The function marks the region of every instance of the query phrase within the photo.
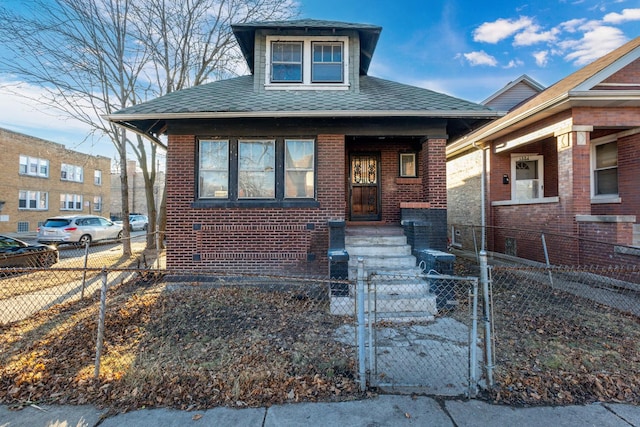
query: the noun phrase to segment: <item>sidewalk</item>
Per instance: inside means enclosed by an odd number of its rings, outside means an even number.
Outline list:
[[[594,404],[581,406],[516,408],[490,404],[476,400],[446,400],[438,401],[429,397],[383,395],[375,398],[350,402],[328,403],[306,403],[277,405],[267,408],[232,409],[223,407],[202,411],[181,411],[166,409],[145,409],[117,415],[107,415],[107,411],[90,406],[33,406],[14,412],[4,405],[0,406],[0,427],[69,427],[76,426],[91,427],[98,426],[102,427],[209,426],[224,427],[228,426],[269,427],[308,426],[344,427],[351,426],[447,426],[456,427],[479,426],[559,427],[588,426],[607,427],[611,426],[640,427],[640,406],[621,404]]]

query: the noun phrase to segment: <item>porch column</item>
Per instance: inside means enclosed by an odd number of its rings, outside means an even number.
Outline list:
[[[421,160],[423,173],[422,176],[422,183],[425,200],[424,201],[430,203],[431,209],[442,209],[446,210],[447,206],[446,173],[446,138],[431,138],[423,141],[422,148],[422,156]]]
[[[567,220],[574,226],[573,231],[578,231],[575,227],[575,215],[586,215],[591,213],[590,142],[590,131],[576,130],[579,126],[574,126],[572,131],[561,134],[556,134],[558,157],[558,194],[567,216]]]
[[[414,253],[428,250],[447,251],[447,210],[446,175],[446,138],[429,138],[424,140],[422,144],[421,167],[421,179],[423,196],[423,201],[418,203],[401,204],[402,221],[405,226],[405,232],[410,238]]]
[[[567,133],[556,134],[558,158],[558,194],[562,213],[558,216],[559,229],[571,235],[578,236],[579,230],[576,215],[589,215],[591,210],[590,149],[590,132],[573,129]],[[578,263],[580,258],[580,249],[577,241],[570,239],[561,250],[567,263]]]

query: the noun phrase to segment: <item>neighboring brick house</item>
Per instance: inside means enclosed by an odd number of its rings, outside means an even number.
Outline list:
[[[382,28],[371,25],[312,20],[236,24],[232,27],[252,74],[186,89],[119,111],[107,119],[154,138],[163,133],[168,135],[167,170],[167,268],[210,269],[239,272],[302,272],[327,274],[331,225],[346,223],[346,228],[367,224],[399,224],[409,216],[429,224],[428,243],[435,248],[446,248],[446,217],[445,146],[448,138],[454,138],[498,116],[490,108],[431,91],[372,77],[366,75]]]
[[[63,145],[0,128],[0,181],[3,185],[0,189],[0,233],[33,232],[48,217],[56,215],[83,213],[91,213],[108,217],[110,200],[110,159],[106,157],[90,155],[70,150]]]
[[[486,126],[452,141],[447,147],[447,158],[452,176],[463,162],[480,164],[482,157],[478,154],[481,146],[486,152],[486,225],[493,226],[488,233],[489,250],[544,261],[541,247],[533,249],[519,241],[515,229],[529,229],[612,243],[620,246],[609,253],[598,252],[574,239],[566,239],[549,247],[551,262],[556,264],[601,263],[636,264],[640,253],[622,246],[638,245],[638,219],[640,215],[640,103],[640,38],[637,38],[570,75]],[[462,197],[450,199],[450,209],[455,211],[467,209]],[[451,180],[450,186],[463,185],[462,180]],[[478,193],[480,176],[472,183]]]

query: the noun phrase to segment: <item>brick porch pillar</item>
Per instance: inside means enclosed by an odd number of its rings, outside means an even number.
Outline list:
[[[576,215],[587,215],[591,214],[590,161],[590,134],[591,126],[584,129],[575,126],[568,132],[556,135],[558,158],[558,193],[561,210],[558,220],[559,230],[577,237],[580,229],[576,220]],[[562,249],[567,263],[578,263],[580,256],[577,242],[565,242],[568,246]]]

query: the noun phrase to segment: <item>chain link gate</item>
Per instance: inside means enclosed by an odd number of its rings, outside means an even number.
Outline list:
[[[420,275],[408,275],[373,273],[366,280],[363,294],[364,304],[359,305],[364,311],[364,327],[360,326],[359,331],[365,337],[364,358],[367,380],[370,386],[390,390],[418,389],[423,393],[448,396],[475,396],[477,392],[482,353],[479,348],[478,329],[478,279],[473,277],[460,277],[434,274]]]

